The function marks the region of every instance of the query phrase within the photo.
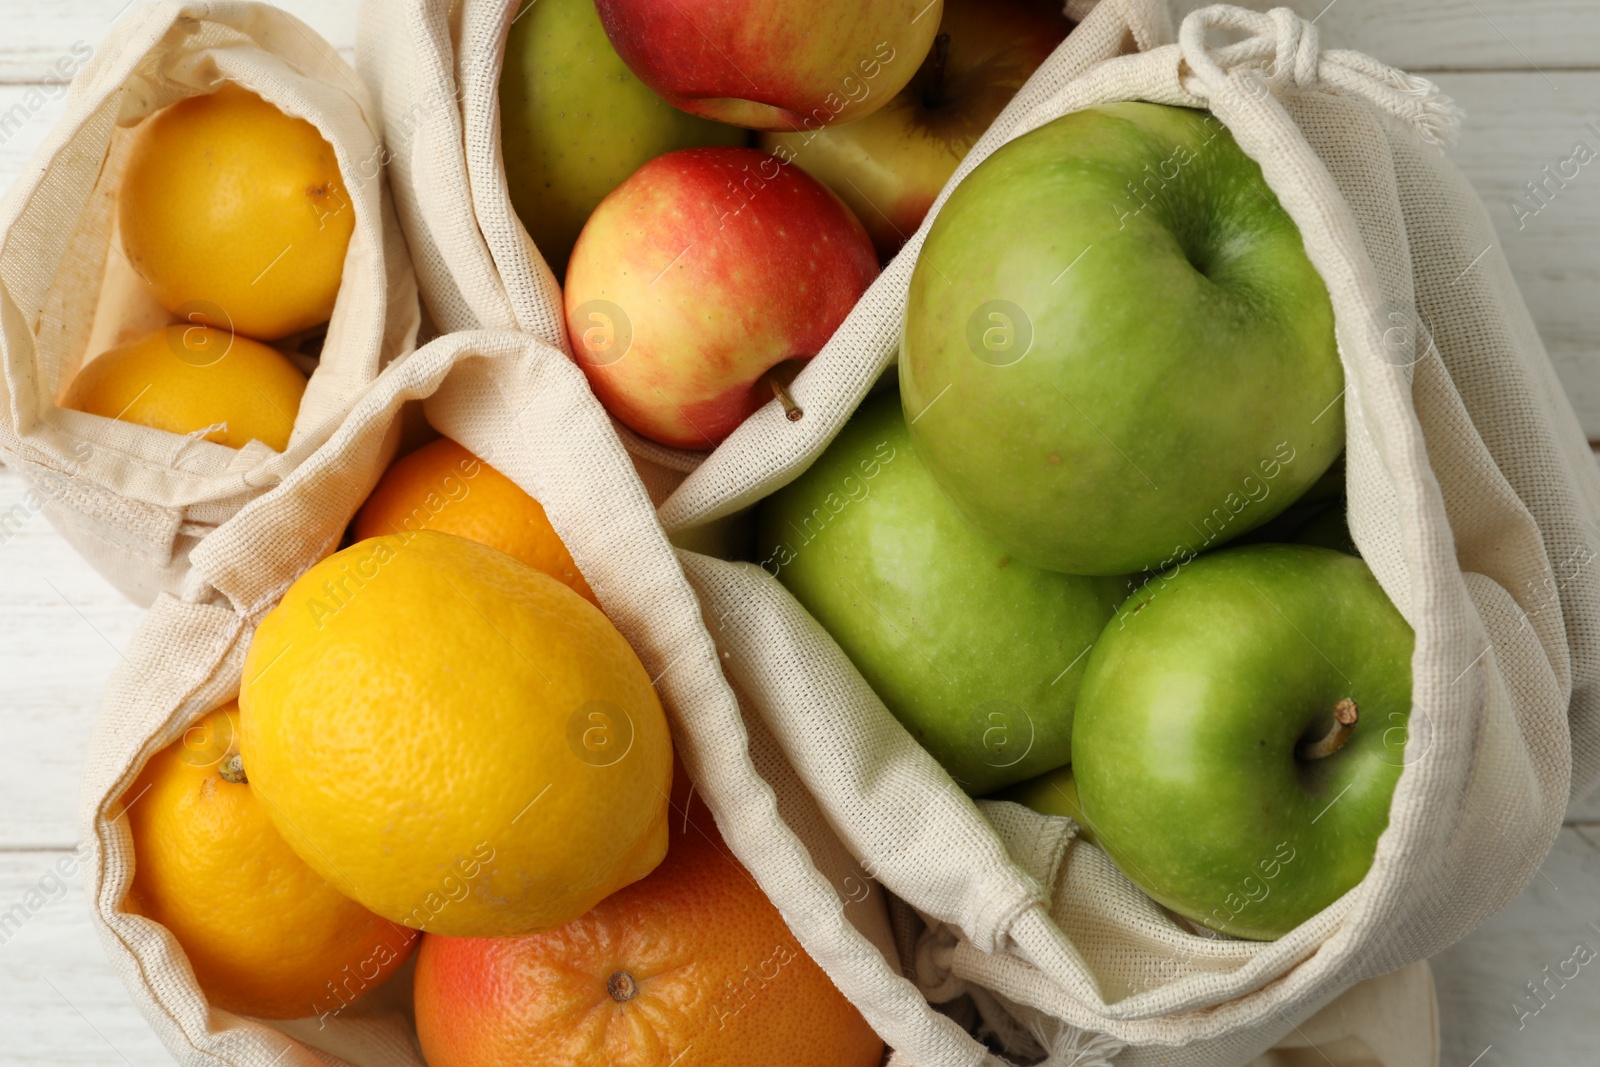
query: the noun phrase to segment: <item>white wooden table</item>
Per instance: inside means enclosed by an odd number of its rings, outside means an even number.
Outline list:
[[[73,851],[80,765],[104,685],[141,614],[69,550],[41,516],[9,511],[23,496],[16,477],[0,469],[0,513],[25,516],[13,534],[0,529],[0,917],[20,905],[25,917],[18,929],[0,923],[0,1065],[170,1064],[106,963],[91,929]],[[1488,203],[1523,291],[1591,439],[1600,440],[1600,161],[1588,165],[1521,227],[1509,203],[1545,166],[1567,158],[1578,140],[1600,152],[1600,3],[1587,0],[1295,0],[1292,6],[1321,25],[1326,43],[1357,48],[1433,78],[1467,109],[1468,127],[1455,156]],[[1443,1067],[1572,1066],[1600,1064],[1600,965],[1590,965],[1563,986],[1547,982],[1546,1004],[1532,1016],[1527,983],[1540,983],[1582,943],[1600,952],[1600,796],[1574,806],[1553,852],[1522,896],[1482,929],[1433,961],[1442,1007]],[[128,0],[0,0],[0,186],[8,186],[62,110],[44,76],[80,42],[97,47]],[[348,55],[353,51],[358,0],[281,0]],[[1201,6],[1197,0],[1177,0],[1183,10]]]

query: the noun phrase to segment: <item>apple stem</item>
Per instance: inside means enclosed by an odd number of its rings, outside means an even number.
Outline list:
[[[218,774],[226,781],[233,784],[246,784],[248,780],[242,762],[242,758],[237,752],[226,758],[219,767]]]
[[[787,388],[777,377],[768,373],[767,380],[774,395],[782,405],[787,419],[792,422],[803,419],[804,413]]]
[[[935,36],[932,48],[926,61],[927,73],[922,98],[924,106],[931,110],[940,107],[944,102],[943,96],[944,80],[950,49],[950,34],[940,33]]]
[[[1339,700],[1335,705],[1333,711],[1335,722],[1328,734],[1318,741],[1302,747],[1299,753],[1300,758],[1307,760],[1317,760],[1331,755],[1343,747],[1352,734],[1359,717],[1358,704],[1352,699],[1347,697]]]

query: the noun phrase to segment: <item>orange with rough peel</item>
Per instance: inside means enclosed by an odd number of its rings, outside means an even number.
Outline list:
[[[395,461],[384,474],[353,521],[353,533],[356,540],[409,530],[428,529],[450,533],[489,545],[559,580],[597,606],[596,598],[540,504],[512,480],[450,438],[441,438]]]
[[[60,406],[181,434],[194,435],[236,449],[256,439],[280,453],[287,447],[307,379],[291,361],[270,346],[208,327],[172,325],[99,355],[78,371],[63,397]]]
[[[554,930],[519,938],[461,939],[424,935],[413,987],[418,1037],[429,1067],[743,1067],[777,1062],[786,1067],[879,1067],[884,1044],[795,939],[779,913],[725,846],[704,807],[696,803],[685,818],[681,798],[675,797],[668,857],[653,874],[613,895],[580,918]]]
[[[310,122],[287,115],[249,90],[228,82],[212,94],[185,99],[146,121],[130,154],[119,192],[119,221],[123,251],[162,305],[182,318],[270,341],[327,322],[335,304],[356,214],[341,177],[335,151]]]
[[[653,869],[664,855],[672,754],[665,718],[649,677],[632,648],[599,610],[563,584],[497,550],[450,534],[426,530],[368,538],[319,562],[294,583],[257,628],[245,661],[241,696],[244,767],[290,846],[330,883],[386,918],[420,929],[460,936],[503,936],[559,926]]]
[[[135,874],[123,908],[164,925],[184,949],[199,985],[213,1005],[236,1013],[264,1018],[295,1018],[335,1012],[382,982],[412,954],[416,933],[383,920],[338,892],[300,860],[279,835],[249,784],[240,782],[228,759],[235,753],[236,705],[231,703],[208,714],[176,742],[152,756],[122,800],[134,844]]]

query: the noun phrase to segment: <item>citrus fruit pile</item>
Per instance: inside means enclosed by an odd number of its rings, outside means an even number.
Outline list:
[[[394,462],[350,525],[351,544],[308,569],[258,625],[246,657],[238,702],[212,711],[149,762],[122,799],[137,866],[124,909],[162,923],[184,949],[199,985],[216,1007],[260,1018],[334,1017],[379,988],[420,948],[414,982],[420,1042],[431,1065],[749,1063],[776,1047],[800,1067],[876,1067],[882,1043],[803,950],[747,872],[733,859],[674,759],[666,718],[645,667],[605,614],[541,505],[502,473],[452,440],[441,437]]]
[[[310,122],[295,118],[235,83],[223,83],[214,93],[185,99],[147,119],[137,133],[119,185],[117,251],[142,280],[151,298],[168,312],[174,325],[128,340],[92,357],[64,391],[61,406],[240,448],[254,439],[279,452],[288,446],[307,376],[274,341],[294,352],[313,345],[333,311],[356,218],[333,149]]]
[[[746,871],[731,856],[675,761],[666,717],[648,671],[613,623],[537,499],[451,438],[438,437],[393,462],[352,520],[345,546],[307,569],[253,631],[236,702],[213,709],[147,763],[122,798],[137,868],[123,909],[161,924],[176,939],[212,1006],[242,1015],[273,1019],[337,1017],[379,991],[412,985],[412,958],[421,1047],[432,1064],[723,1064],[759,1061],[778,1049],[798,1067],[876,1067],[883,1044],[799,945]],[[125,259],[170,324],[93,354],[62,392],[61,406],[233,447],[287,448],[318,343],[336,303],[356,219],[334,149],[316,128],[239,85],[226,83],[153,114],[136,129],[120,180],[114,254]],[[527,21],[538,33],[599,32],[595,8],[562,0]],[[743,132],[682,115],[669,129],[727,144],[747,140]],[[825,290],[825,300],[849,302],[876,268],[870,250],[857,279]],[[857,226],[830,192],[806,185],[802,193]],[[627,175],[596,173],[584,185],[596,199]],[[680,115],[634,84],[644,114]],[[522,76],[551,77],[513,64],[506,84]]]

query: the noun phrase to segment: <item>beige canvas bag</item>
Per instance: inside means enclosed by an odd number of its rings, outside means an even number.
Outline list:
[[[248,1020],[207,1006],[180,947],[161,925],[119,910],[136,863],[121,800],[151,754],[176,740],[201,715],[236,695],[252,628],[294,578],[337,546],[351,517],[377,480],[400,437],[402,404],[420,399],[430,423],[500,469],[541,502],[609,616],[638,652],[664,701],[677,750],[736,854],[760,854],[784,884],[803,887],[801,901],[852,879],[856,868],[758,717],[745,721],[675,553],[656,521],[652,502],[578,367],[566,355],[524,335],[503,331],[449,334],[388,367],[326,440],[271,489],[244,505],[196,545],[182,591],[158,596],[115,672],[86,762],[81,837],[88,850],[86,885],[95,925],[110,959],[161,1040],[185,1064],[300,1067],[331,1063],[373,1067],[420,1064],[409,1019],[410,969],[344,1012],[282,1023]],[[829,953],[819,958],[879,1030],[890,1035],[909,1025],[944,1034],[945,1042],[970,1041],[884,962],[895,950],[881,894],[871,883],[857,881],[847,905],[786,916],[802,945]]]
[[[1395,756],[1406,764],[1371,873],[1356,889],[1278,942],[1258,943],[1196,936],[1156,907],[1098,850],[1074,839],[1076,826],[1007,803],[970,801],[895,721],[826,633],[775,580],[754,565],[685,557],[733,683],[762,717],[854,856],[893,896],[901,955],[928,997],[977,1014],[1003,1047],[1028,1056],[1055,1042],[1058,1062],[1144,1064],[1237,1065],[1259,1054],[1351,984],[1427,957],[1466,935],[1534,878],[1571,797],[1590,790],[1600,767],[1600,474],[1525,308],[1482,204],[1442,151],[1460,116],[1434,86],[1355,53],[1321,49],[1316,28],[1285,9],[1262,15],[1220,5],[1190,14],[1175,43],[1059,76],[1052,59],[978,143],[945,192],[1001,144],[1073,110],[1128,98],[1211,109],[1261,167],[1331,292],[1344,368],[1350,525],[1364,557],[1416,632],[1411,729]],[[674,537],[741,512],[806,469],[895,359],[911,267],[942,201],[792,388],[807,417],[795,424],[759,411],[692,472],[659,511]],[[1105,0],[1078,32],[1138,5]],[[795,899],[793,888],[770,876],[762,884],[777,899]],[[977,1059],[904,1056],[905,1063],[977,1063]]]
[[[414,346],[419,318],[413,275],[385,190],[378,119],[363,86],[336,51],[296,18],[266,4],[242,2],[167,2],[138,7],[122,19],[74,81],[66,100],[66,112],[0,206],[0,349],[7,400],[0,418],[0,460],[21,473],[31,488],[22,507],[42,511],[91,563],[131,598],[142,603],[181,587],[188,550],[247,501],[278,482],[324,439],[385,364]],[[148,115],[184,98],[213,91],[223,81],[239,82],[290,114],[310,121],[334,147],[356,219],[338,300],[286,452],[278,454],[256,441],[243,450],[57,407],[56,401],[86,359],[169,321],[114,245],[117,191],[135,126]]]

